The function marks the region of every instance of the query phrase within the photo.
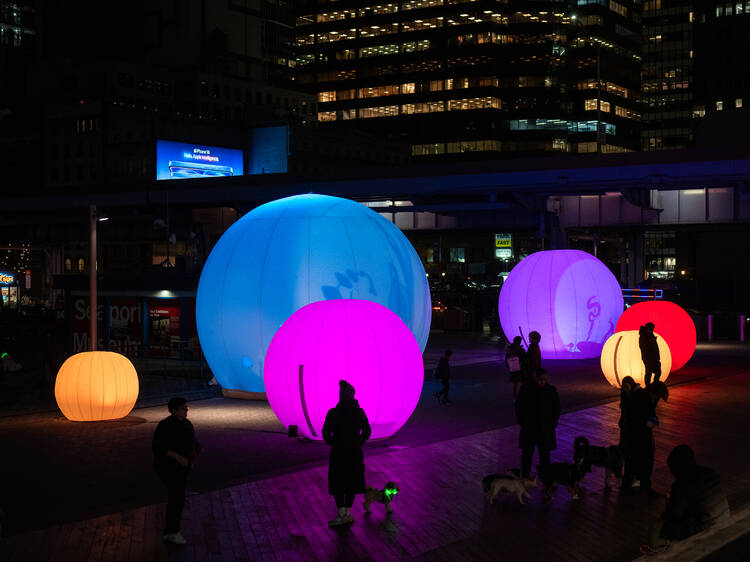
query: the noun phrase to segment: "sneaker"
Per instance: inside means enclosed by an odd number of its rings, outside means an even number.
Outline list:
[[[649,556],[650,555],[654,555],[659,554],[665,552],[669,549],[669,543],[656,547],[652,547],[648,544],[642,544],[640,547],[640,552],[645,555]]]
[[[328,522],[328,527],[334,527],[343,525],[348,523],[347,516],[347,511],[345,507],[338,508],[338,513],[336,517]]]
[[[163,535],[163,539],[165,542],[169,542],[176,545],[184,545],[188,542],[179,531],[174,533],[168,533]]]
[[[328,524],[329,527],[334,527],[343,525],[348,523],[346,516],[338,515],[334,518],[334,519],[329,521]]]

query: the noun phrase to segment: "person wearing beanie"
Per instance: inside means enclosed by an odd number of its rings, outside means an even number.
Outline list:
[[[329,459],[328,485],[330,494],[334,496],[338,512],[337,516],[328,523],[332,527],[353,523],[354,519],[350,512],[356,494],[365,492],[364,459],[362,447],[372,434],[367,416],[356,400],[354,387],[345,380],[340,380],[339,403],[328,411],[322,430],[323,439],[331,448]]]
[[[668,456],[667,464],[675,479],[673,483],[665,511],[651,527],[649,543],[641,546],[642,553],[662,552],[667,549],[671,541],[682,540],[712,527],[724,524],[729,520],[730,512],[726,495],[721,486],[718,474],[712,469],[697,465],[694,452],[689,445],[683,444],[675,447]]]

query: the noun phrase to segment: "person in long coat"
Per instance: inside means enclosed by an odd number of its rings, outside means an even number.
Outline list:
[[[532,379],[535,373],[542,369],[542,360],[539,342],[540,344],[541,335],[536,331],[529,332],[529,344],[525,354],[523,357],[522,372],[523,382],[530,382]]]
[[[623,492],[632,494],[632,486],[634,478],[639,478],[641,490],[653,496],[658,496],[651,488],[651,475],[653,470],[655,447],[653,432],[653,428],[659,425],[659,421],[656,415],[656,406],[659,399],[668,401],[668,389],[662,381],[656,381],[646,388],[637,388],[625,403],[622,414],[623,425],[621,434],[622,438],[622,445],[626,459],[622,485]]]
[[[533,380],[524,384],[521,388],[515,403],[515,408],[517,420],[520,426],[519,446],[522,450],[521,472],[523,477],[529,477],[534,449],[538,447],[539,464],[543,466],[550,464],[550,451],[556,449],[556,428],[560,415],[560,402],[556,387],[547,384],[547,373],[539,369],[534,375]]]
[[[337,516],[329,522],[329,526],[336,526],[353,523],[354,519],[350,512],[356,494],[365,492],[364,458],[362,447],[372,434],[367,416],[354,398],[355,388],[347,382],[341,379],[339,403],[328,411],[322,430],[323,439],[331,448],[329,459],[328,485],[330,494],[334,496],[338,512]]]
[[[660,381],[661,370],[660,354],[656,337],[654,333],[655,325],[650,322],[639,328],[639,345],[645,369],[645,374],[644,379],[645,387],[649,387],[652,382],[652,374],[654,378],[654,382]]]

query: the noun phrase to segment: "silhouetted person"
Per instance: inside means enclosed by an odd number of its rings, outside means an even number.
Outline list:
[[[623,477],[622,485],[624,493],[632,493],[633,478],[639,478],[641,489],[653,496],[657,495],[651,488],[651,474],[653,470],[655,448],[653,434],[653,428],[660,425],[655,410],[658,399],[668,400],[668,389],[662,381],[655,381],[647,389],[637,388],[626,402],[623,409],[622,445],[625,456],[625,473]]]
[[[434,394],[439,403],[446,404],[451,403],[448,396],[450,388],[450,370],[449,359],[453,353],[449,348],[440,359],[436,368],[436,372],[437,378],[442,382],[442,387],[440,391]]]
[[[649,544],[642,547],[643,552],[664,551],[671,541],[682,540],[714,526],[723,524],[729,520],[730,512],[727,498],[721,486],[718,474],[712,469],[697,465],[694,452],[690,446],[683,444],[674,448],[668,457],[667,463],[675,479],[672,485],[666,508],[660,518],[651,526]]]
[[[524,374],[522,369],[525,358],[526,352],[521,345],[522,340],[521,336],[516,336],[511,344],[506,348],[505,355],[505,364],[509,374],[509,379],[513,386],[513,398],[517,398],[519,384],[524,382]]]
[[[185,486],[192,460],[201,452],[201,448],[195,437],[193,425],[187,418],[188,408],[185,398],[175,397],[169,400],[168,407],[171,415],[159,422],[154,434],[152,445],[156,472],[167,488],[168,495],[166,513],[166,524],[163,536],[163,540],[177,544],[187,543],[180,531],[180,523],[185,501]]]
[[[645,369],[645,373],[644,382],[646,387],[650,386],[652,375],[654,376],[654,383],[660,380],[661,371],[660,354],[654,330],[655,325],[650,322],[639,328],[639,345]]]
[[[350,512],[356,493],[365,493],[364,459],[362,447],[372,434],[366,414],[354,398],[355,388],[347,382],[340,380],[340,397],[337,405],[328,411],[322,430],[324,441],[331,446],[328,479],[329,493],[334,496],[338,512],[337,516],[329,522],[329,527],[352,523],[354,519]]]
[[[545,371],[537,371],[531,382],[523,383],[515,403],[515,408],[517,420],[520,426],[519,446],[522,450],[522,477],[529,477],[534,449],[538,447],[540,465],[545,466],[550,464],[550,451],[556,449],[556,434],[555,429],[558,423],[560,415],[560,403],[557,391],[554,386],[547,384],[547,376]]]
[[[523,382],[530,382],[535,373],[542,369],[541,363],[542,359],[539,344],[541,336],[538,332],[534,331],[529,333],[529,344],[523,360],[522,369]]]

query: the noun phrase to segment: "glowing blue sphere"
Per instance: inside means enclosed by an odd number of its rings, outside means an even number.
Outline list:
[[[498,305],[499,316],[504,333],[509,340],[521,334],[527,343],[529,331],[537,331],[541,334],[540,348],[543,359],[577,359],[598,357],[606,340],[614,333],[617,322],[624,309],[621,289],[615,277],[603,263],[591,254],[578,250],[549,250],[531,254],[514,267],[501,289]]]
[[[431,319],[431,300],[425,271],[415,250],[400,230],[387,220],[360,203],[331,196],[309,194],[284,198],[258,207],[240,219],[225,232],[212,251],[202,271],[196,299],[196,319],[201,346],[208,362],[219,383],[227,389],[264,393],[263,371],[266,352],[275,333],[290,316],[307,304],[323,300],[354,298],[377,302],[397,314],[414,335],[423,351],[427,341]],[[297,336],[305,339],[305,332]]]

